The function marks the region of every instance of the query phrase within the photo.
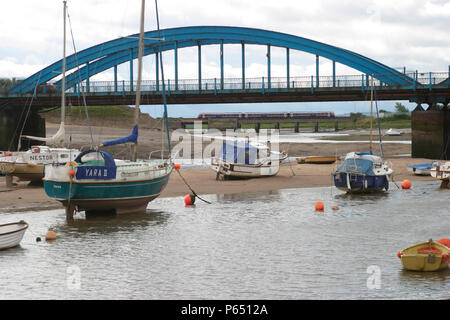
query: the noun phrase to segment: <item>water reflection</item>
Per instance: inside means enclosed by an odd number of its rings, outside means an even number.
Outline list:
[[[69,234],[86,233],[106,235],[110,233],[123,232],[130,233],[148,229],[149,227],[161,225],[166,223],[170,217],[170,213],[160,210],[149,209],[144,213],[126,214],[122,215],[108,214],[101,214],[87,215],[84,213],[78,213],[74,220],[67,220],[53,225],[49,228],[58,233]]]
[[[280,190],[271,190],[273,191],[255,192],[238,193],[226,194],[217,194],[216,196],[216,200],[221,202],[224,201],[241,201],[254,200],[271,201],[276,200],[280,200],[281,198]]]

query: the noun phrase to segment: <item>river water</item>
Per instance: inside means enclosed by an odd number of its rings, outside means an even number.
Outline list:
[[[73,222],[67,222],[63,210],[0,214],[0,223],[24,220],[30,224],[20,247],[0,252],[0,299],[284,299],[441,299],[450,297],[450,271],[423,273],[403,270],[396,253],[409,245],[430,239],[450,238],[449,217],[449,191],[440,189],[437,181],[414,182],[411,190],[399,190],[393,183],[389,192],[377,195],[347,195],[333,187],[279,190],[270,192],[202,196],[213,204],[207,204],[197,199],[196,206],[184,207],[183,197],[159,198],[150,203],[146,214],[118,217],[88,217],[78,213]],[[49,228],[57,233],[57,241],[47,243],[43,237]],[[324,201],[325,212],[315,212],[314,207],[315,201]],[[336,212],[330,208],[334,205],[341,207]],[[44,241],[36,242],[36,236],[41,236]]]

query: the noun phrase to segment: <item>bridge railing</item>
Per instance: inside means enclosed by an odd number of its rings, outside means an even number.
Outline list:
[[[222,81],[218,78],[197,80],[199,79],[186,79],[175,81],[171,79],[165,80],[165,88],[167,93],[176,92],[208,92],[212,91],[216,92],[234,90],[257,90],[262,91],[269,90],[292,89],[310,88],[312,91],[318,88],[359,88],[362,90],[370,90],[371,82],[370,76],[363,74],[358,75],[326,76],[308,76],[290,77],[289,80],[285,77],[275,77],[269,78],[265,77],[240,79],[242,78],[227,78]],[[116,82],[110,81],[85,81],[80,84],[73,85],[66,92],[73,93],[87,92],[92,93],[124,93],[135,92],[137,85],[136,81],[129,81],[124,80]],[[417,87],[431,87],[435,85],[439,85],[449,77],[449,72],[431,72],[425,73],[409,72],[398,76],[407,76],[412,79],[412,83],[408,83],[404,88]],[[162,81],[150,80],[143,80],[140,87],[143,92],[156,93],[162,93],[163,87]],[[381,88],[379,87],[387,88],[392,87],[377,78],[383,79],[383,75],[374,75],[374,88]],[[403,86],[395,86],[395,88],[400,88]]]

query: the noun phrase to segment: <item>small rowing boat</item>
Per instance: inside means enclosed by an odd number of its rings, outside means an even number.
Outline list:
[[[304,157],[300,157],[296,158],[297,163],[300,164],[308,163],[309,164],[331,164],[335,162],[335,161],[339,159],[339,157],[335,156],[306,156]]]
[[[436,271],[448,268],[449,258],[449,248],[445,245],[439,242],[434,242],[431,238],[429,241],[413,245],[402,250],[397,255],[400,259],[402,264],[405,269],[415,271]]]
[[[28,226],[28,224],[22,220],[18,222],[0,225],[0,250],[4,250],[10,248],[15,247],[19,245]]]

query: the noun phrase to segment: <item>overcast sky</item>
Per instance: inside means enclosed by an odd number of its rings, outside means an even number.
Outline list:
[[[158,4],[161,28],[206,25],[241,26],[277,31],[308,38],[354,51],[392,67],[425,72],[448,71],[450,63],[450,1],[441,0],[349,1],[318,0],[314,1],[292,0],[267,1],[217,0],[160,0]],[[3,1],[0,13],[0,77],[27,77],[62,57],[62,0],[18,0],[13,1]],[[72,29],[76,46],[78,51],[103,42],[139,32],[140,0],[68,0],[71,28],[68,22],[67,54],[73,53],[70,33]],[[265,48],[253,46],[246,51],[246,77],[261,77],[267,74],[265,55]],[[220,75],[219,55],[217,45],[202,49],[202,66],[203,78],[214,78]],[[180,79],[197,78],[196,48],[187,48],[179,51]],[[314,55],[296,52],[291,54],[291,76],[309,75],[314,74]],[[239,46],[225,46],[225,77],[241,77]],[[272,48],[272,77],[284,77],[286,73],[284,50]],[[155,1],[146,0],[146,31],[156,29]],[[154,57],[147,57],[144,62],[144,79],[154,79]],[[164,61],[167,78],[173,78],[172,53],[166,53]],[[320,74],[331,74],[331,62],[321,59]],[[358,74],[357,71],[338,64],[337,74]],[[113,80],[111,71],[96,76],[93,80]],[[128,79],[128,65],[118,67],[121,79]]]

